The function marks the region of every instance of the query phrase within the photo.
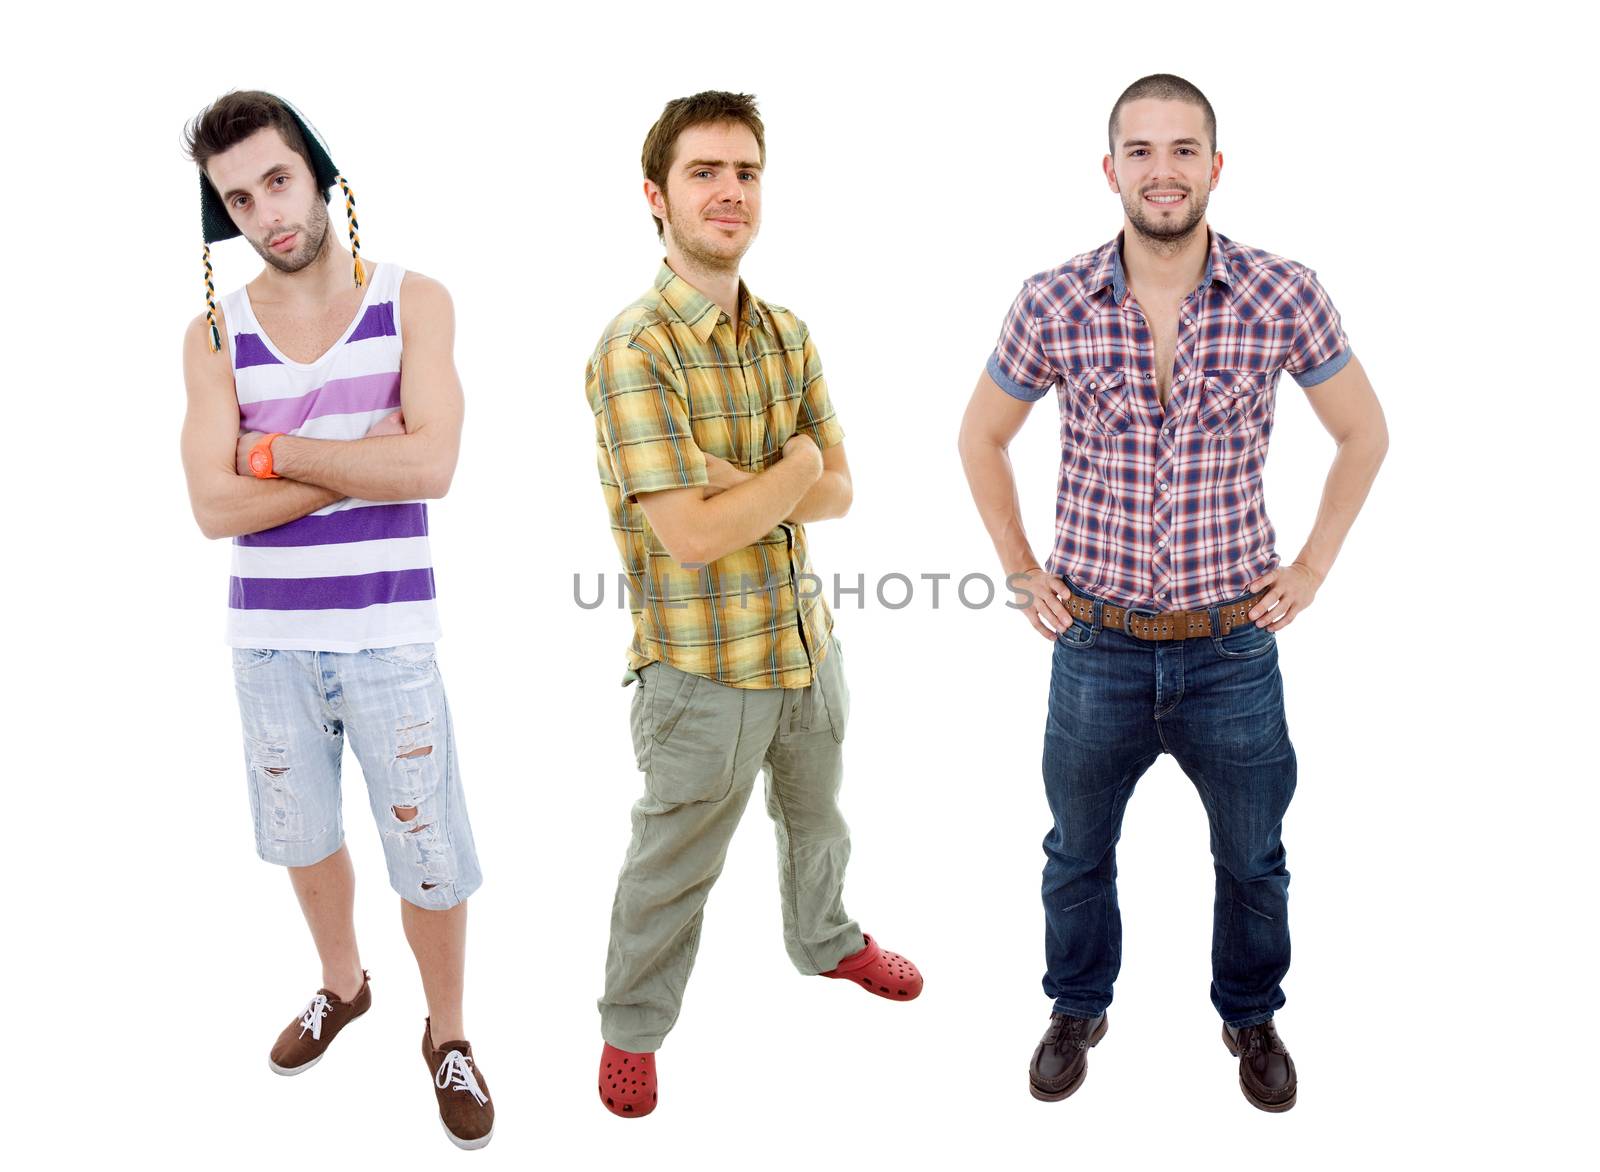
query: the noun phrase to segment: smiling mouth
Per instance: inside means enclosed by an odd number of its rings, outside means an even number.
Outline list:
[[[1143,197],[1146,201],[1161,206],[1173,206],[1184,201],[1187,197],[1185,193],[1149,193]]]

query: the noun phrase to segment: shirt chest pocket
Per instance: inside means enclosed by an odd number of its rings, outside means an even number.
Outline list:
[[[1085,368],[1069,373],[1067,381],[1076,413],[1098,431],[1104,434],[1115,435],[1126,431],[1133,421],[1133,404],[1124,369]]]
[[[1205,372],[1197,420],[1201,429],[1210,435],[1223,436],[1256,429],[1268,419],[1271,402],[1271,376],[1254,372],[1214,370]]]

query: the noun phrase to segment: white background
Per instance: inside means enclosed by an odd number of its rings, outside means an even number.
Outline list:
[[[1466,7],[1161,6],[577,5],[533,12],[454,5],[172,5],[7,28],[4,240],[6,649],[7,1163],[19,1168],[147,1156],[175,1167],[317,1167],[451,1158],[417,1049],[424,1007],[352,760],[347,823],[361,881],[358,917],[376,1005],[307,1077],[276,1079],[264,1062],[271,1039],[318,985],[318,968],[286,879],[254,858],[223,616],[228,551],[192,525],[179,464],[181,331],[203,306],[196,179],[179,151],[183,123],[226,88],[268,87],[308,112],[359,195],[365,253],[439,277],[454,293],[468,412],[460,470],[431,521],[446,637],[440,646],[487,885],[472,901],[467,1026],[500,1113],[496,1140],[475,1161],[505,1167],[1272,1167],[1574,1165],[1581,1104],[1592,1099],[1593,575],[1593,103],[1576,32],[1529,3],[1479,16]],[[817,338],[856,474],[853,512],[811,530],[822,574],[999,573],[955,457],[958,418],[1021,279],[1113,236],[1121,212],[1100,175],[1107,111],[1125,84],[1154,70],[1190,77],[1214,102],[1226,164],[1209,217],[1217,230],[1317,269],[1389,414],[1392,450],[1371,499],[1316,606],[1279,638],[1301,783],[1287,821],[1296,958],[1279,1022],[1302,1074],[1299,1106],[1272,1118],[1244,1102],[1207,997],[1211,876],[1201,804],[1170,757],[1149,772],[1129,808],[1120,858],[1127,946],[1109,1033],[1079,1094],[1053,1106],[1027,1097],[1024,1068],[1046,1021],[1038,883],[1047,815],[1038,775],[1050,650],[1014,611],[930,604],[839,608],[854,701],[845,801],[855,843],[847,906],[928,975],[922,1000],[897,1006],[791,971],[781,945],[771,830],[754,802],[714,895],[682,1018],[661,1055],[662,1106],[647,1122],[614,1120],[596,1101],[597,1013],[610,900],[640,782],[626,732],[625,613],[574,606],[573,573],[615,575],[581,370],[603,324],[650,283],[660,256],[639,189],[638,148],[665,99],[709,87],[756,92],[768,127],[765,227],[745,266],[751,288],[804,316]],[[1295,385],[1283,379],[1267,490],[1285,556],[1303,542],[1333,449]],[[1058,432],[1047,398],[1013,448],[1034,547],[1047,550]],[[259,261],[240,240],[214,248],[219,291],[249,280]]]

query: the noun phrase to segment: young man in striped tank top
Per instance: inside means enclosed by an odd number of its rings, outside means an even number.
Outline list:
[[[347,732],[361,765],[408,940],[416,956],[428,1004],[422,1045],[445,1130],[458,1147],[481,1148],[492,1135],[493,1107],[461,1022],[467,898],[482,882],[459,776],[448,707],[432,644],[438,633],[424,499],[445,495],[456,463],[463,407],[452,355],[453,309],[443,285],[390,264],[362,263],[352,197],[320,140],[292,108],[268,93],[235,91],[214,102],[189,126],[188,151],[200,170],[205,242],[243,235],[267,264],[259,276],[190,323],[183,350],[188,400],[182,447],[192,507],[204,534],[234,539],[228,619],[258,854],[287,868],[322,962],[322,987],[275,1043],[268,1062],[277,1074],[296,1075],[316,1064],[338,1032],[372,1003],[354,932],[354,871],[343,838],[339,769]],[[344,189],[354,256],[337,245],[325,203],[335,182]]]

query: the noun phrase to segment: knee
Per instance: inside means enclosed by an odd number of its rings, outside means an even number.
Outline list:
[[[431,802],[420,801],[415,804],[391,806],[384,844],[396,890],[407,902],[432,910],[444,910],[462,898],[454,891],[456,870],[451,843],[438,822],[438,811]]]
[[[1280,844],[1255,852],[1236,850],[1217,853],[1215,857],[1215,867],[1238,884],[1260,884],[1287,883],[1289,874],[1286,865],[1286,855]]]

